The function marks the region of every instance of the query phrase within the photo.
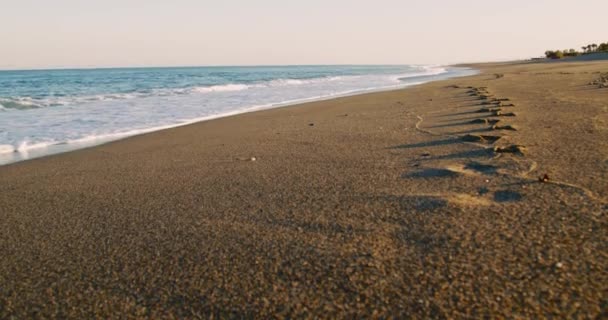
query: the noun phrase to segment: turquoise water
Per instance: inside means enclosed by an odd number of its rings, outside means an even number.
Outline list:
[[[0,164],[81,148],[129,136],[213,118],[307,101],[371,91],[402,87],[443,78],[472,74],[473,70],[430,66],[310,66],[144,68],[63,70],[0,71]]]

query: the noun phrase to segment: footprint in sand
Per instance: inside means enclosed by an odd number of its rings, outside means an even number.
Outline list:
[[[520,201],[523,199],[523,195],[520,193],[508,190],[502,190],[494,193],[494,200],[497,202],[503,203],[508,202],[515,202]]]
[[[424,168],[414,172],[402,174],[402,178],[451,178],[465,175],[472,176],[481,175],[492,175],[498,173],[499,167],[489,164],[478,162],[470,162],[466,164],[452,164],[439,168]]]
[[[478,110],[477,113],[491,113],[499,111],[501,111],[501,108],[490,108],[486,107]]]
[[[482,135],[478,135],[468,134],[466,135],[461,137],[462,140],[468,142],[483,143],[492,144],[502,138],[501,136]]]
[[[511,146],[501,147],[495,147],[494,150],[495,153],[508,153],[524,155],[526,151],[526,147],[519,145],[509,145]]]
[[[462,207],[484,206],[488,206],[492,204],[490,200],[472,195],[459,193],[447,193],[443,194],[429,194],[415,195],[403,197],[400,199],[401,207],[407,210],[415,209],[415,210],[428,212],[434,210],[446,207],[450,204]]]
[[[426,168],[419,171],[408,173],[401,176],[404,178],[435,178],[454,177],[458,176],[459,172],[445,168]]]
[[[480,104],[483,105],[495,105],[497,106],[501,105],[501,102],[493,100],[489,101],[484,101]]]
[[[470,123],[475,124],[481,124],[492,125],[496,124],[501,121],[499,119],[483,118],[478,118],[480,119],[475,119],[470,121]]]
[[[495,125],[490,129],[495,130],[505,130],[514,131],[518,131],[517,127],[512,125]]]
[[[492,114],[492,116],[509,117],[516,117],[517,115],[515,113],[511,112],[505,113],[501,111],[494,111]]]
[[[492,175],[497,173],[499,168],[497,166],[493,165],[486,164],[478,162],[472,162],[465,165],[464,168],[466,170],[482,174],[488,175]]]

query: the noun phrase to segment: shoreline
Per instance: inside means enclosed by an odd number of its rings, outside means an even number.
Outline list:
[[[0,282],[0,318],[87,318],[96,317],[185,318],[206,317],[229,318],[303,318],[321,316],[332,318],[509,318],[597,318],[605,314],[608,256],[606,252],[608,217],[608,90],[596,84],[608,74],[608,61],[591,62],[484,64],[477,75],[432,82],[397,90],[363,94],[236,115],[140,135],[86,149],[0,166]]]
[[[418,76],[412,76],[412,78],[420,78],[429,79],[418,82],[397,84],[392,86],[377,88],[359,89],[321,97],[315,97],[275,103],[268,105],[246,107],[225,113],[216,115],[211,115],[192,119],[182,123],[170,124],[144,129],[137,129],[119,133],[105,134],[97,136],[85,137],[67,142],[58,142],[54,144],[48,144],[44,143],[32,144],[35,146],[39,144],[42,146],[20,151],[16,149],[12,152],[8,153],[0,153],[0,167],[12,164],[74,151],[91,148],[109,143],[123,140],[132,137],[151,133],[190,125],[206,121],[210,121],[237,115],[274,109],[295,106],[308,103],[324,101],[359,95],[405,89],[430,82],[439,81],[478,74],[480,71],[473,68],[448,65],[446,66],[439,66],[447,69],[444,73]],[[453,72],[459,72],[463,75],[449,75]],[[410,78],[406,77],[402,79]]]

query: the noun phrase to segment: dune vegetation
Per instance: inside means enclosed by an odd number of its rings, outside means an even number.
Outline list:
[[[582,55],[595,53],[600,52],[608,52],[608,42],[597,44],[594,43],[586,45],[581,47],[582,51],[578,51],[574,49],[554,50],[548,50],[544,53],[546,57],[552,59],[561,59],[565,57],[574,57]]]

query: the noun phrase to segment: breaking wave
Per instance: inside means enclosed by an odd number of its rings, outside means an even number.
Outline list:
[[[0,72],[0,164],[77,149],[131,136],[216,118],[299,103],[367,92],[400,88],[430,81],[476,73],[471,70],[433,66],[359,66],[330,67],[261,67],[244,69],[239,67],[203,68],[88,71],[89,70],[18,72],[14,75]],[[68,74],[67,79],[61,78],[62,72]],[[203,86],[199,83],[214,83]],[[13,96],[9,93],[20,93]]]
[[[180,88],[165,88],[143,91],[138,91],[126,93],[112,93],[104,94],[66,97],[62,96],[57,97],[53,96],[41,98],[31,97],[16,97],[0,98],[0,109],[27,110],[48,107],[79,105],[101,101],[114,101],[143,98],[158,97],[164,97],[189,94],[206,94],[241,91],[256,88],[262,88],[292,86],[338,81],[348,78],[355,79],[359,76],[344,77],[340,76],[334,77],[327,77],[308,79],[279,79],[263,82],[250,84],[232,83],[219,85],[199,86]]]

